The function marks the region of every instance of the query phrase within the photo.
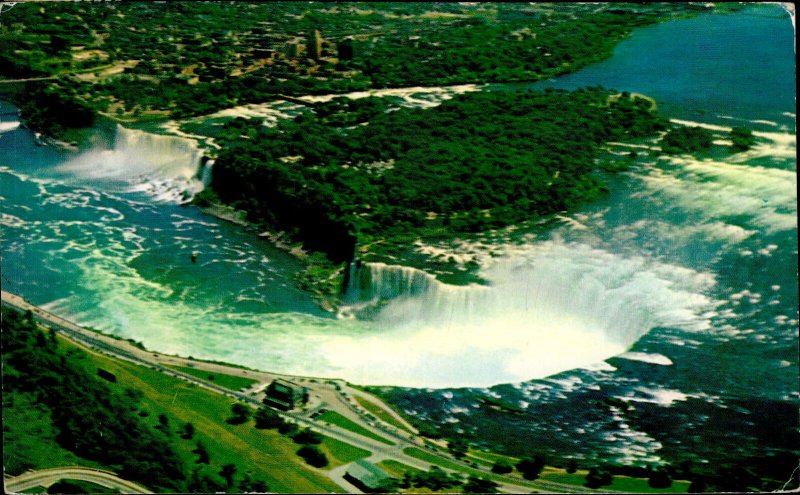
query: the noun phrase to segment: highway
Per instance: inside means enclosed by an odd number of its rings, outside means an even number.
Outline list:
[[[140,485],[120,478],[111,472],[96,469],[80,467],[66,467],[26,472],[18,476],[4,479],[5,493],[18,493],[37,486],[46,488],[58,481],[64,479],[85,481],[127,494],[147,494],[154,493]]]
[[[351,387],[345,381],[305,377],[297,377],[240,368],[219,363],[211,363],[173,356],[167,356],[140,348],[128,341],[119,339],[83,328],[67,320],[29,303],[19,296],[2,290],[0,296],[3,305],[25,312],[30,310],[39,325],[51,328],[72,340],[92,350],[101,352],[116,358],[153,369],[247,404],[254,408],[261,407],[263,394],[257,392],[277,377],[286,378],[309,388],[309,393],[316,405],[305,412],[279,412],[284,418],[333,438],[372,452],[370,459],[376,461],[391,459],[419,469],[428,470],[433,464],[410,456],[402,450],[408,447],[415,447],[439,458],[444,462],[454,463],[466,469],[479,471],[497,480],[502,479],[499,490],[510,493],[537,492],[553,493],[602,492],[588,488],[542,480],[526,481],[508,476],[498,476],[482,466],[472,465],[454,458],[445,451],[427,445],[417,436],[376,420],[365,418],[366,413],[352,398],[355,394],[365,397],[391,411],[380,399]],[[233,375],[239,375],[258,380],[259,384],[245,392],[232,390],[169,367],[170,366],[189,367]],[[392,445],[359,435],[338,426],[310,418],[311,413],[323,407],[335,411],[374,433],[392,442]],[[339,469],[334,472],[319,471],[350,492],[354,487],[341,478],[344,471]],[[406,424],[405,420],[393,414]]]

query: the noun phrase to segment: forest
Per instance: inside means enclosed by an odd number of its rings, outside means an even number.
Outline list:
[[[505,226],[564,210],[602,195],[606,189],[594,163],[602,143],[612,140],[630,140],[652,136],[667,126],[664,119],[651,112],[649,102],[637,97],[611,98],[614,92],[599,88],[569,92],[553,90],[542,92],[485,92],[462,95],[431,109],[406,108],[375,114],[376,103],[365,99],[353,112],[375,115],[368,123],[344,128],[329,103],[320,115],[305,114],[270,129],[257,121],[235,120],[227,124],[227,140],[215,164],[211,193],[205,193],[203,200],[218,200],[249,212],[250,220],[287,231],[311,250],[325,252],[334,263],[352,259],[355,247],[382,240],[381,249],[416,238],[478,231]]]
[[[60,2],[43,4],[22,3],[4,13],[4,22],[0,24],[0,79],[46,78],[50,79],[0,85],[0,95],[23,105],[22,115],[34,129],[57,138],[70,128],[92,124],[82,116],[86,110],[125,120],[180,118],[209,114],[231,106],[269,101],[283,95],[342,93],[373,88],[537,80],[576,70],[609,56],[615,45],[635,27],[695,13],[689,6],[675,5],[669,8],[636,4],[595,5],[564,4],[556,8],[545,4],[479,5],[446,4],[338,4],[322,15],[303,3],[244,4],[233,10],[226,3],[113,3]],[[289,53],[285,50],[317,28],[324,39],[320,61]],[[63,110],[65,103],[81,111],[77,120]]]
[[[45,333],[37,328],[30,313],[24,314],[2,308],[3,414],[16,414],[19,409],[28,406],[40,411],[43,428],[54,428],[56,442],[63,448],[82,458],[112,467],[124,477],[161,491],[173,492],[185,490],[186,478],[181,460],[164,438],[145,426],[134,413],[137,407],[137,393],[115,394],[99,378],[87,374],[76,354],[59,348],[54,332]],[[21,450],[4,454],[4,466],[9,473],[17,474],[34,466],[35,459],[28,459]],[[7,446],[16,433],[4,424],[4,442]]]

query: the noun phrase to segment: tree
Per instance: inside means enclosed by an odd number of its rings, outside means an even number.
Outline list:
[[[474,476],[470,476],[467,482],[463,486],[463,493],[496,493],[499,485],[493,481],[483,478],[479,478]]]
[[[251,412],[249,407],[244,404],[238,402],[233,404],[231,408],[232,412],[232,417],[228,418],[226,422],[233,425],[238,425],[247,422],[249,418]]]
[[[191,493],[216,493],[225,492],[226,488],[220,480],[211,474],[199,468],[195,468],[192,473],[189,479],[188,488]]]
[[[187,422],[184,426],[184,431],[182,435],[181,434],[181,438],[189,440],[189,439],[193,438],[195,431],[193,424],[191,422]]]
[[[688,493],[702,493],[707,492],[708,486],[705,480],[701,478],[694,478],[691,482],[688,488]]]
[[[570,474],[574,474],[577,471],[578,467],[577,463],[574,459],[570,459],[567,464],[566,468],[566,472]]]
[[[458,459],[463,458],[466,454],[468,447],[468,443],[464,439],[460,438],[454,439],[448,439],[448,449],[453,456]]]
[[[210,457],[206,447],[203,443],[198,441],[195,448],[192,452],[198,455],[198,459],[196,461],[197,464],[210,464]]]
[[[525,458],[519,461],[516,466],[517,470],[522,474],[525,479],[530,480],[536,480],[544,467],[546,462],[545,458],[541,455],[537,455],[532,458]]]
[[[249,471],[244,474],[242,479],[238,485],[238,489],[243,493],[264,493],[269,491],[269,487],[267,483],[262,480],[252,478],[252,474]]]
[[[55,483],[48,488],[47,491],[48,494],[81,494],[85,492],[84,487],[80,484],[72,481],[66,480],[60,480]]]
[[[598,488],[602,486],[610,485],[613,480],[611,473],[605,470],[593,467],[589,471],[586,477],[586,486],[590,488]]]
[[[734,148],[738,151],[746,151],[756,142],[751,130],[741,127],[733,127],[730,132],[729,136]]]
[[[319,468],[327,466],[329,462],[325,454],[316,447],[307,445],[305,445],[296,452],[301,457],[310,465]]]
[[[498,474],[507,474],[513,471],[513,467],[505,461],[498,461],[492,466],[491,471]]]
[[[228,488],[233,487],[233,477],[237,471],[236,465],[232,464],[226,464],[222,466],[222,467],[219,473],[221,477],[225,479]]]
[[[321,444],[322,440],[322,436],[320,434],[309,429],[304,429],[293,435],[292,439],[296,443],[301,444],[312,445],[316,445]]]
[[[649,478],[648,485],[653,488],[669,488],[672,484],[672,479],[668,472],[659,468],[658,470],[653,471]]]
[[[259,429],[276,429],[286,422],[275,411],[268,407],[264,406],[257,410],[254,415],[255,423],[255,427]]]

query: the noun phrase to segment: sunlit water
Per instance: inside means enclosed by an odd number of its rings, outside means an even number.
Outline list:
[[[3,105],[0,140],[3,288],[85,325],[138,341],[157,351],[229,361],[263,369],[307,375],[342,377],[357,383],[425,387],[479,387],[522,382],[577,368],[555,382],[546,380],[497,389],[497,393],[526,408],[614,383],[614,393],[631,401],[669,407],[692,398],[715,402],[723,394],[797,400],[797,219],[794,79],[791,26],[778,8],[766,8],[729,16],[703,16],[642,29],[618,47],[612,59],[546,85],[573,87],[597,84],[651,95],[669,116],[708,125],[723,139],[728,125],[746,125],[757,130],[758,144],[748,152],[709,158],[642,156],[634,172],[618,176],[609,198],[571,215],[569,222],[524,244],[496,247],[500,255],[486,262],[479,273],[489,286],[449,287],[424,274],[397,267],[371,266],[364,289],[396,297],[369,320],[327,315],[291,282],[299,263],[254,235],[177,203],[185,199],[181,191],[202,189],[204,175],[197,150],[190,142],[121,130],[115,146],[72,155],[35,144]],[[613,419],[596,425],[593,440],[615,446],[621,459],[654,460],[663,445],[647,434],[620,427]],[[474,431],[481,424],[468,421],[475,397],[467,393],[459,406],[441,399],[432,406],[424,389],[397,398],[411,413]],[[633,378],[620,376],[620,363],[634,363]],[[575,422],[584,430],[591,421],[575,413]],[[558,441],[559,427],[549,432],[556,446]]]

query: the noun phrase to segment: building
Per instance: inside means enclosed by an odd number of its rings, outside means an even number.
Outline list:
[[[307,54],[308,58],[315,60],[319,60],[322,55],[322,38],[321,34],[318,30],[314,30],[308,35],[307,46]]]
[[[306,403],[308,399],[308,392],[306,388],[284,379],[276,379],[266,388],[266,395],[263,401],[266,405],[287,411],[293,409]]]
[[[348,468],[344,478],[365,492],[374,492],[384,487],[392,478],[384,471],[375,465],[363,460],[355,460]]]

